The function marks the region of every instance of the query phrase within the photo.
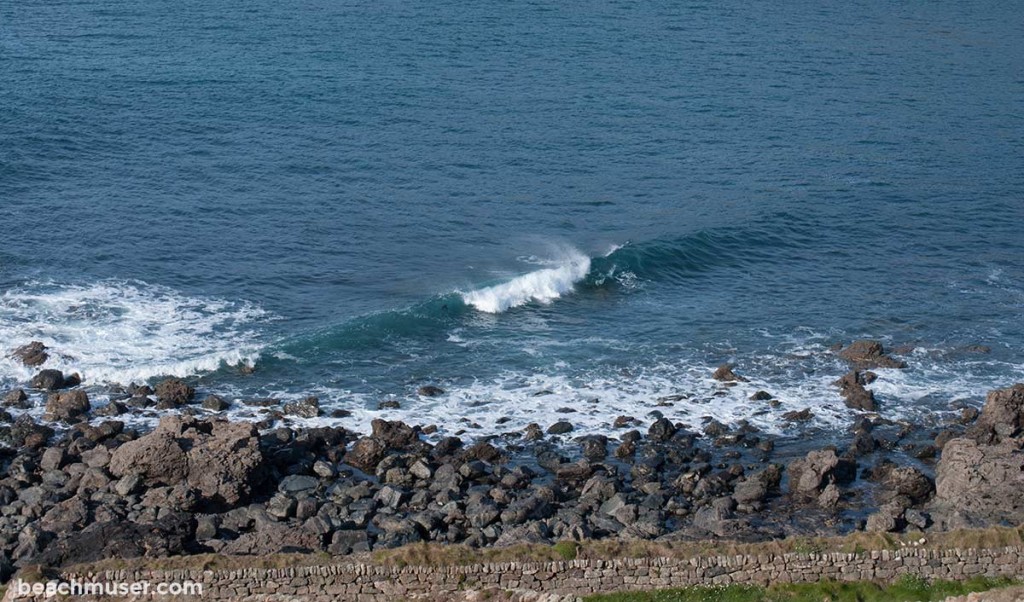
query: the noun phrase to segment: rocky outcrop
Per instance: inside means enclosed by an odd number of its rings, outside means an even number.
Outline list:
[[[986,402],[976,421],[967,431],[967,435],[980,443],[996,443],[1005,439],[1021,436],[1024,432],[1024,384],[1017,384],[1009,388],[991,391],[987,396]]]
[[[26,345],[19,347],[11,352],[10,356],[28,367],[33,367],[41,365],[47,361],[49,356],[46,352],[48,348],[42,342],[34,341]]]
[[[731,364],[721,364],[715,371],[712,376],[712,379],[723,382],[746,382],[747,379],[735,373]]]
[[[111,456],[109,470],[116,477],[123,477],[132,473],[138,473],[148,486],[186,484],[196,490],[204,502],[214,506],[233,507],[248,499],[254,487],[264,477],[265,461],[260,448],[258,433],[253,425],[219,420],[200,420],[185,416],[169,416],[162,419],[156,429],[149,434],[121,446]]]
[[[873,378],[874,375],[867,373],[862,373],[855,370],[848,373],[834,383],[835,385],[840,387],[840,393],[843,397],[847,406],[853,409],[872,412],[877,409],[876,401],[873,392],[865,387]]]
[[[887,354],[881,342],[873,340],[857,340],[837,352],[838,356],[851,364],[857,370],[864,370],[876,368],[906,368],[906,362],[896,359]]]
[[[1024,523],[1024,454],[1019,441],[1007,440],[995,445],[987,445],[968,438],[956,438],[945,444],[936,474],[936,502],[939,508],[959,515],[962,524],[956,526],[1004,521],[1014,525]]]

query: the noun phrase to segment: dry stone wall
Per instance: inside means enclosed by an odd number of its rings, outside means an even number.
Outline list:
[[[137,570],[61,575],[64,581],[180,583],[186,581],[203,583],[202,597],[159,597],[154,595],[117,600],[186,600],[263,601],[278,600],[384,602],[407,600],[456,600],[473,591],[502,590],[515,593],[519,600],[574,600],[584,595],[630,590],[704,585],[761,584],[784,582],[814,582],[822,579],[891,581],[906,573],[929,579],[963,580],[974,576],[1024,576],[1024,547],[983,549],[873,551],[860,553],[801,553],[685,558],[652,558],[607,560],[581,560],[541,563],[496,563],[448,567],[387,567],[359,564],[343,564],[277,569],[149,571]],[[41,597],[18,597],[14,587],[10,587],[3,601],[46,599]],[[110,601],[114,598],[77,598]]]

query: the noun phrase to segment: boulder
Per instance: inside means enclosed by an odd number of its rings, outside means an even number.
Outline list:
[[[572,423],[562,420],[564,421],[559,421],[550,426],[547,430],[547,434],[559,435],[568,433],[574,430]]]
[[[417,395],[425,397],[434,397],[442,395],[446,392],[439,387],[432,385],[426,385],[420,387],[417,391]]]
[[[156,385],[155,389],[155,393],[159,401],[166,407],[178,407],[188,403],[195,397],[195,390],[181,379],[173,378],[168,378]]]
[[[31,404],[27,395],[23,389],[15,389],[5,395],[2,401],[2,405],[8,407],[12,407],[20,409],[27,409],[31,407]]]
[[[834,383],[836,385],[840,387],[840,394],[844,397],[846,405],[851,408],[863,411],[875,411],[877,408],[873,392],[864,386],[867,382],[862,373],[854,370],[848,373]]]
[[[947,508],[973,519],[992,522],[1008,522],[1015,525],[1024,523],[1024,453],[1017,442],[1010,440],[994,445],[985,445],[969,438],[957,438],[949,441],[943,448],[936,472],[936,506]]]
[[[825,449],[809,452],[804,458],[792,461],[788,467],[790,492],[799,495],[817,497],[826,486],[831,483],[845,484],[852,481],[856,475],[856,466],[853,461],[839,457],[834,449]]]
[[[991,391],[987,396],[986,401],[976,421],[967,431],[967,435],[981,443],[995,443],[1007,438],[1020,436],[1024,430],[1024,384],[1017,384],[1005,389]]]
[[[403,449],[419,439],[415,429],[400,421],[388,421],[380,419],[374,419],[371,423],[372,432],[371,437],[375,438],[391,449]]]
[[[226,410],[231,406],[228,402],[219,396],[215,395],[209,395],[202,401],[202,406],[203,408],[213,412],[221,412]]]
[[[154,431],[136,440],[125,443],[115,450],[110,460],[109,471],[119,478],[137,472],[148,486],[185,483],[195,490],[205,503],[215,506],[233,507],[247,500],[264,476],[266,461],[260,449],[258,433],[252,424],[219,420],[201,420],[188,416],[166,416]]]
[[[885,351],[881,342],[873,340],[857,340],[839,351],[837,355],[851,364],[855,369],[860,370],[875,368],[906,368],[906,363],[891,357]]]
[[[46,352],[47,348],[42,342],[34,341],[26,345],[19,347],[11,352],[11,357],[19,361],[24,365],[30,367],[38,366],[46,362],[49,356]]]
[[[910,499],[912,503],[916,504],[926,501],[930,498],[935,489],[933,481],[917,469],[912,467],[898,467],[889,472],[886,483],[893,493],[898,496],[905,496]]]
[[[386,456],[388,449],[386,445],[378,439],[370,437],[362,437],[353,444],[352,448],[345,453],[344,458],[344,462],[367,473],[373,473],[378,463]]]
[[[66,387],[66,379],[61,371],[53,369],[47,369],[41,371],[33,377],[30,383],[32,388],[51,391],[62,389]]]
[[[321,415],[321,412],[318,398],[311,396],[303,400],[285,404],[282,412],[286,415],[296,416],[304,418],[315,418]]]
[[[733,371],[733,367],[729,364],[721,364],[715,371],[712,376],[713,379],[724,382],[746,382],[748,379],[738,375]]]
[[[655,421],[648,429],[648,438],[654,441],[662,442],[667,441],[673,437],[679,429],[668,419],[662,417]]]
[[[48,397],[43,416],[45,420],[54,421],[74,422],[84,417],[91,407],[87,394],[84,390],[79,389],[65,392],[51,393]]]

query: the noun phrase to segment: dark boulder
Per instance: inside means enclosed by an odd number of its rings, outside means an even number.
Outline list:
[[[837,355],[851,364],[855,369],[860,370],[875,368],[906,368],[906,363],[891,357],[885,351],[881,342],[872,340],[857,340],[839,351]]]
[[[188,403],[195,397],[195,389],[180,379],[174,378],[167,378],[155,386],[155,393],[158,399],[163,406],[169,408],[178,407]]]
[[[380,419],[374,419],[371,424],[372,432],[372,437],[380,441],[387,447],[391,449],[402,449],[419,440],[417,430],[400,421],[388,421]]]
[[[61,371],[53,369],[47,369],[41,371],[33,377],[30,383],[32,388],[50,391],[61,389],[67,387],[66,379]]]
[[[854,370],[848,373],[834,383],[836,385],[840,387],[840,394],[844,397],[846,405],[853,409],[872,412],[877,410],[876,400],[872,391],[865,388],[866,381],[861,373]]]
[[[30,367],[38,366],[46,362],[49,356],[46,352],[47,348],[42,342],[34,341],[26,345],[19,347],[11,352],[11,357]]]
[[[662,417],[655,421],[648,429],[648,438],[653,441],[662,442],[670,440],[676,433],[678,429],[672,422],[667,419]]]
[[[203,408],[213,412],[221,412],[227,410],[231,405],[221,397],[216,395],[209,395],[202,401],[202,406]]]
[[[446,392],[439,387],[432,385],[425,385],[420,387],[417,391],[417,395],[424,397],[434,397],[442,395]]]
[[[547,433],[555,435],[565,434],[570,432],[574,430],[572,423],[562,420],[564,421],[559,421],[552,425],[547,429]]]
[[[344,462],[367,473],[373,473],[378,463],[387,455],[388,449],[387,445],[379,439],[368,437],[362,437],[353,444],[352,448],[345,453],[344,458]]]
[[[51,393],[48,397],[44,413],[44,420],[55,421],[74,422],[84,417],[91,407],[87,394],[84,390],[79,389],[65,392]]]
[[[193,520],[190,515],[182,513],[170,513],[152,523],[139,523],[127,521],[110,521],[91,524],[83,529],[63,532],[30,562],[52,567],[106,560],[111,558],[166,557],[181,555],[193,531]]]
[[[31,407],[31,404],[27,395],[23,389],[15,389],[5,395],[2,401],[2,405],[6,407],[12,407],[20,409],[27,409]]]
[[[724,382],[746,382],[748,379],[738,375],[734,372],[733,367],[729,364],[721,364],[715,371],[712,376],[713,379]]]

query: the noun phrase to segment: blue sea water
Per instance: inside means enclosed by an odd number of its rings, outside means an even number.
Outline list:
[[[319,396],[323,407],[353,412],[336,423],[360,428],[377,415],[485,434],[568,418],[582,428],[604,431],[619,414],[646,419],[654,411],[693,424],[708,416],[783,430],[782,413],[811,407],[818,427],[839,428],[852,416],[830,383],[845,370],[828,346],[866,336],[904,347],[907,370],[882,370],[875,388],[885,415],[934,422],[961,403],[979,404],[987,390],[1024,379],[1024,11],[1014,3],[989,1],[881,2],[524,1],[495,3],[304,0],[297,2],[23,0],[0,3],[0,336],[5,349],[39,339],[54,349],[53,365],[80,372],[100,400],[109,386],[173,375],[194,378],[201,389],[239,398]],[[724,388],[709,377],[721,362],[732,362],[751,382]],[[14,386],[31,372],[3,359],[0,386]],[[429,382],[448,392],[430,400],[414,393]],[[775,394],[779,407],[748,399],[759,388]],[[380,411],[378,402],[393,398],[403,407]]]

